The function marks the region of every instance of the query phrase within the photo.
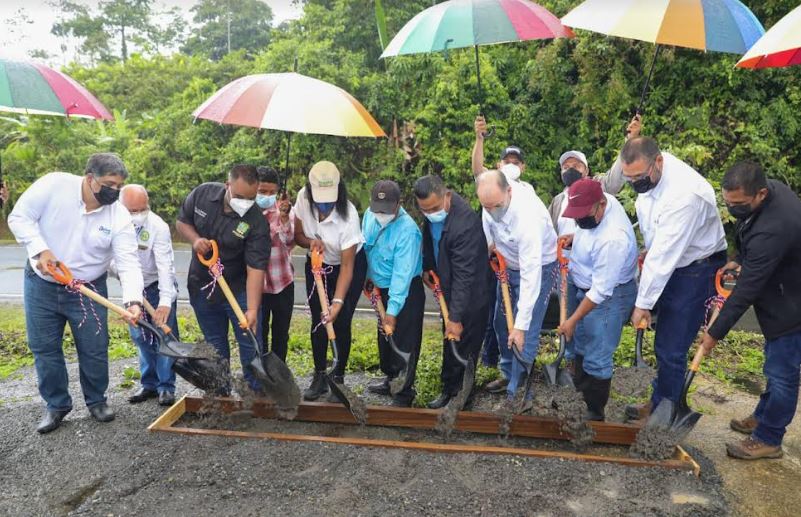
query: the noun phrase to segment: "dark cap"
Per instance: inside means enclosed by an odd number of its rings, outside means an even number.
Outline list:
[[[513,154],[517,156],[521,162],[524,162],[524,156],[522,151],[519,147],[515,146],[508,146],[502,151],[500,159],[504,160],[508,155]]]
[[[563,217],[576,219],[589,216],[592,210],[593,206],[604,198],[603,190],[600,183],[592,179],[585,178],[575,182],[568,188],[568,205],[564,212]]]
[[[398,184],[390,180],[380,180],[374,186],[371,195],[370,210],[374,213],[394,214],[400,201],[400,190]]]

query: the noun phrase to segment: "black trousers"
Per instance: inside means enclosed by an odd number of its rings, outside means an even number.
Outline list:
[[[476,366],[481,350],[486,331],[489,306],[485,304],[476,310],[465,314],[462,323],[464,329],[460,340],[456,344],[460,356],[470,358]],[[441,376],[443,394],[456,395],[461,388],[464,371],[464,368],[453,355],[449,342],[443,337],[443,356]],[[443,335],[444,337],[444,324],[443,326]]]
[[[264,293],[262,297],[262,322],[263,348],[264,352],[271,351],[285,362],[288,348],[289,332],[294,303],[294,281],[280,292],[275,294]],[[272,344],[270,348],[270,337]]]
[[[397,316],[397,320],[393,336],[395,344],[402,352],[411,353],[409,361],[409,371],[404,388],[395,396],[398,398],[411,400],[415,397],[414,384],[417,364],[420,352],[422,338],[425,296],[421,277],[417,277],[412,280],[404,306]],[[403,360],[392,349],[386,336],[379,330],[378,335],[379,367],[388,378],[392,379],[398,376],[403,366]],[[381,298],[385,308],[388,302],[388,289],[381,289]]]
[[[362,293],[366,275],[367,265],[366,255],[363,248],[356,256],[352,281],[339,314],[333,325],[336,336],[336,343],[339,362],[333,374],[337,376],[343,376],[351,348],[351,324],[358,300]],[[327,361],[328,339],[325,326],[320,324],[321,308],[314,279],[311,269],[310,258],[307,258],[305,267],[306,287],[312,319],[311,326],[311,340],[315,371],[326,371]],[[326,275],[325,282],[329,305],[335,291],[340,269],[340,265],[330,266],[324,264],[324,268],[331,268],[331,272]]]

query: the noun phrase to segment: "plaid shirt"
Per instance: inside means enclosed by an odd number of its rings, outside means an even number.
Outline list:
[[[291,253],[295,245],[294,238],[294,210],[290,210],[288,223],[281,223],[277,204],[263,212],[265,218],[269,224],[271,237],[271,249],[269,262],[264,279],[263,292],[269,294],[278,294],[294,281],[294,270],[291,259]]]

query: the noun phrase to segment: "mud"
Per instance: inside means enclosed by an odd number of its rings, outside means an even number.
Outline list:
[[[557,386],[555,387],[550,387],[552,391],[552,406],[560,423],[561,430],[571,436],[570,443],[577,448],[583,448],[592,443],[594,436],[594,432],[585,418],[587,407],[583,399],[583,395],[571,387]]]
[[[471,361],[465,371],[461,388],[457,395],[450,400],[438,417],[438,421],[436,427],[436,431],[442,434],[447,441],[449,439],[454,427],[458,414],[464,407],[473,389],[475,378],[475,368]]]
[[[662,460],[670,458],[675,452],[676,446],[679,442],[679,437],[677,436],[668,429],[657,427],[644,427],[637,435],[636,441],[631,445],[629,453],[632,457],[650,460]]]

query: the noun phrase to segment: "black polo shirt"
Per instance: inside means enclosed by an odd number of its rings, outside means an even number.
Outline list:
[[[224,209],[224,199],[227,189],[223,183],[203,183],[194,189],[185,200],[178,216],[179,221],[193,226],[201,237],[217,241],[220,259],[224,268],[223,275],[235,294],[243,292],[246,287],[247,266],[257,269],[265,270],[268,265],[271,247],[269,225],[256,204],[241,218],[234,210],[226,213]],[[208,291],[199,290],[212,280],[208,268],[200,263],[195,253],[193,252],[188,274],[188,290],[192,296],[202,295],[207,297]],[[220,288],[216,287],[210,301],[217,304],[225,300]]]

